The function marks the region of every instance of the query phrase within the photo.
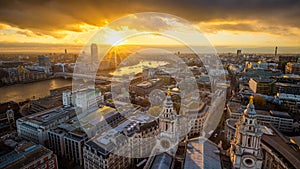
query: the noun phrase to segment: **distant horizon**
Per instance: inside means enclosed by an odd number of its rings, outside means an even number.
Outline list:
[[[0,43],[0,54],[21,54],[19,53],[27,54],[33,54],[42,53],[40,54],[49,53],[65,53],[66,48],[68,54],[79,54],[85,45],[62,44],[54,44],[24,43],[20,43],[12,45],[8,43],[9,44],[1,45]],[[275,54],[275,46],[229,46],[221,45],[214,47],[219,54],[236,53],[237,50],[241,49],[243,54]],[[292,46],[278,46],[278,55],[291,54],[300,54],[300,47]],[[175,48],[169,51],[173,53],[176,52],[187,53],[180,48],[183,46],[175,45],[139,45],[141,46],[157,48],[161,46],[172,48]],[[140,44],[127,44],[125,45],[119,45],[122,46],[136,46]],[[109,46],[111,45],[106,45]]]

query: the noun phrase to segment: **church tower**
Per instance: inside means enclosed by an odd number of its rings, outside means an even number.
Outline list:
[[[177,123],[178,119],[176,111],[173,108],[173,103],[171,99],[171,93],[169,88],[168,90],[166,100],[165,99],[164,104],[162,112],[160,113],[159,120],[160,136],[160,140],[161,148],[167,149],[171,148],[174,144],[176,144],[178,140]]]
[[[253,96],[250,96],[249,103],[244,111],[243,115],[236,124],[236,128],[235,137],[231,143],[230,154],[230,158],[233,165],[233,168],[238,169],[261,169],[262,167],[263,156],[262,151],[260,145],[262,133],[260,129],[260,125],[257,123],[256,114],[255,108],[253,102]]]

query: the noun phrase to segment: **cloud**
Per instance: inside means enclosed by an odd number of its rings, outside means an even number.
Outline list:
[[[70,31],[79,32],[84,30],[77,25],[85,24],[98,26],[102,26],[106,23],[125,15],[138,12],[147,12],[152,11],[168,13],[184,18],[196,24],[200,22],[209,22],[215,20],[255,20],[265,26],[260,27],[256,27],[247,23],[243,23],[234,25],[227,24],[219,25],[212,29],[236,30],[258,32],[258,31],[269,32],[279,31],[279,33],[284,33],[285,29],[282,27],[300,28],[300,1],[296,0],[253,0],[249,1],[231,0],[224,1],[220,0],[211,0],[207,1],[195,0],[189,0],[185,1],[177,0],[148,0],[130,1],[117,0],[103,1],[89,0],[85,1],[81,0],[77,1],[66,1],[62,2],[57,0],[47,1],[41,1],[31,0],[27,1],[15,0],[10,1],[0,1],[0,22],[11,26],[29,30],[37,34],[49,35],[58,38],[65,36],[61,31]],[[134,27],[139,29],[165,27],[171,26],[161,18],[157,18],[153,17],[152,20],[142,20],[134,25],[127,25],[130,27]]]
[[[275,35],[290,36],[294,36],[299,34],[300,30],[299,28],[293,27],[289,27],[282,25],[269,25],[267,24],[254,21],[250,22],[243,23],[243,21],[239,22],[240,21],[236,21],[233,23],[217,23],[217,24],[213,22],[212,23],[208,22],[204,22],[197,24],[202,31],[209,33],[217,33],[220,31],[242,32],[263,33],[267,33]]]

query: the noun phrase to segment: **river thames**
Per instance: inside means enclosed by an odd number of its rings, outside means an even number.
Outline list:
[[[27,99],[31,99],[35,96],[35,99],[42,98],[50,95],[50,90],[72,85],[72,80],[62,79],[49,79],[51,80],[47,80],[30,83],[24,84],[17,84],[9,86],[1,87],[0,88],[0,94],[1,94],[0,98],[0,102],[5,102],[12,101],[19,102],[24,101]]]

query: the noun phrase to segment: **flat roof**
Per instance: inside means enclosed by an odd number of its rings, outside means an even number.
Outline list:
[[[35,100],[31,103],[36,105],[42,107],[46,109],[50,109],[56,107],[62,106],[63,103],[62,102],[61,96],[59,95],[53,95],[55,96],[51,96],[37,100]]]
[[[243,105],[240,103],[235,102],[231,101],[227,104],[227,105],[231,111],[232,112],[234,113],[243,112],[244,109],[243,108],[243,106],[245,107],[244,108],[247,108]]]
[[[209,140],[205,138],[195,138],[197,139],[193,139],[188,142],[187,147],[186,155],[184,163],[184,169],[207,169],[205,168],[222,169],[221,164],[220,155],[215,153],[215,151],[218,151],[217,145]]]
[[[273,116],[283,118],[288,118],[292,119],[292,118],[289,114],[288,112],[284,112],[280,111],[270,110],[270,114]]]
[[[37,160],[43,156],[48,154],[52,152],[51,151],[40,145],[36,145],[29,142],[26,144],[30,144],[30,146],[28,146],[20,152],[19,152],[15,150],[5,155],[0,157],[2,159],[0,164],[0,168],[13,169],[21,168],[22,167],[27,165],[36,160]]]
[[[79,116],[79,120],[81,123],[95,125],[102,121],[103,121],[108,118],[116,114],[117,113],[116,109],[106,106],[104,106],[100,108],[93,111],[89,113],[83,114],[84,115],[81,119]]]
[[[39,125],[43,125],[46,126],[50,124],[59,119],[63,118],[67,116],[71,116],[72,117],[76,115],[75,109],[71,107],[67,108],[63,108],[59,107],[60,108],[56,108],[37,113],[24,117],[21,118],[22,120],[31,122]]]
[[[275,81],[273,79],[263,78],[249,78],[259,83],[271,83]]]
[[[283,87],[291,87],[300,88],[300,86],[298,84],[286,83],[280,82],[276,82],[275,85]]]
[[[279,99],[286,99],[291,100],[300,101],[300,95],[291,94],[283,93],[279,93],[278,96]]]

